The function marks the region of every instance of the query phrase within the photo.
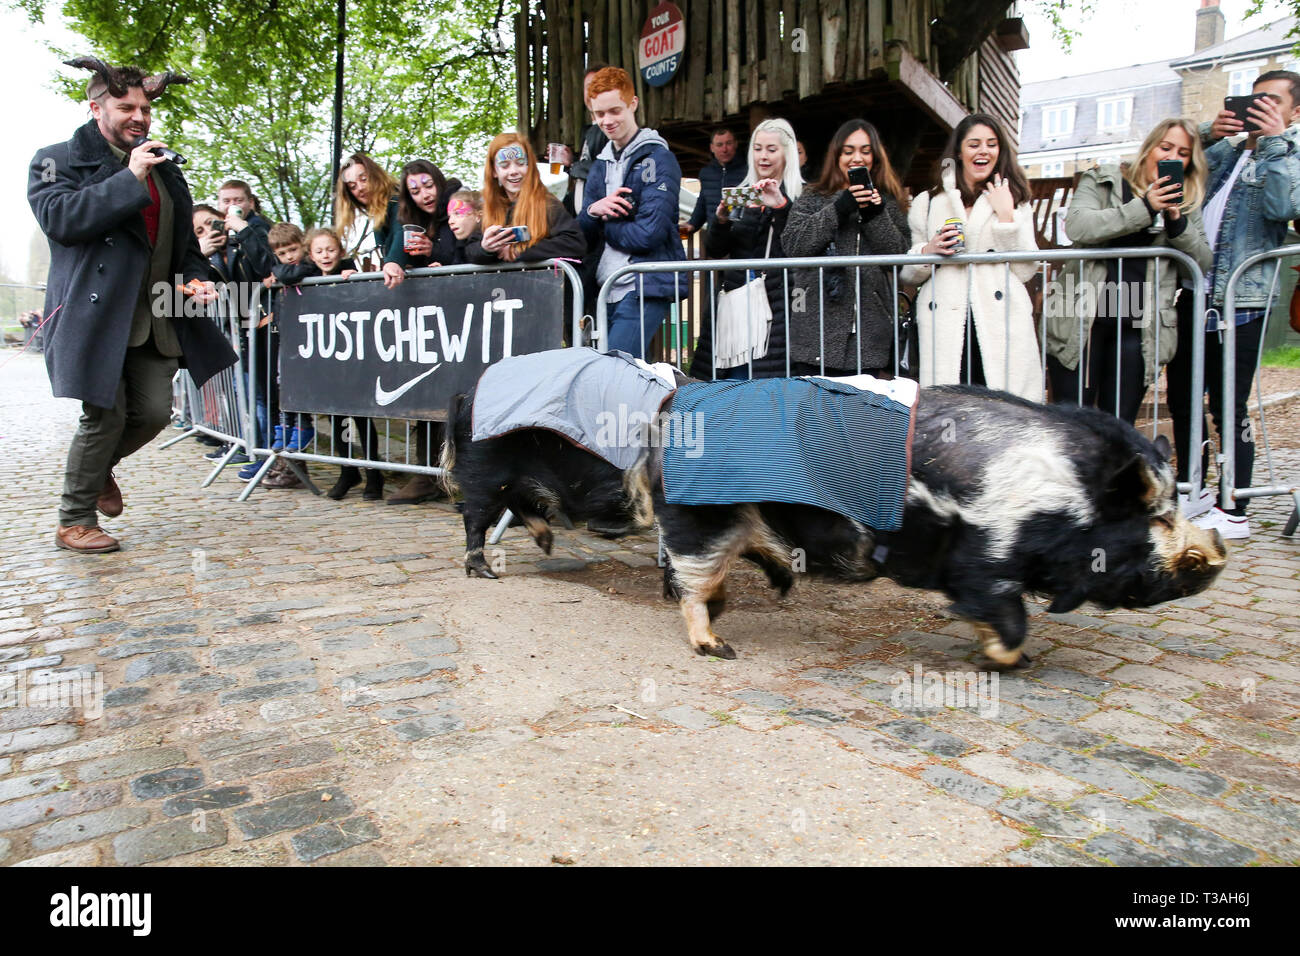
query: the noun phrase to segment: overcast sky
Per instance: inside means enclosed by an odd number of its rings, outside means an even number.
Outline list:
[[[48,25],[33,27],[23,16],[6,8],[0,11],[0,75],[10,99],[11,148],[0,154],[0,230],[0,268],[16,278],[25,279],[29,242],[36,227],[25,198],[27,167],[36,148],[67,139],[88,114],[85,107],[51,93],[50,80],[57,70],[69,74],[46,49],[51,42],[82,51],[82,45],[51,15]],[[1097,0],[1098,13],[1085,25],[1069,56],[1061,52],[1045,22],[1031,16],[1029,3],[1024,3],[1032,48],[1016,54],[1023,83],[1176,57],[1192,52],[1198,0]],[[1242,24],[1249,0],[1223,0],[1222,7],[1227,22],[1226,37],[1236,36],[1286,14],[1285,4],[1274,0],[1266,5],[1265,14]]]

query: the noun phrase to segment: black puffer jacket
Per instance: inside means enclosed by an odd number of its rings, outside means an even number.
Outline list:
[[[779,258],[785,255],[782,236],[792,205],[787,199],[786,205],[776,211],[766,206],[748,206],[733,212],[728,220],[716,220],[706,233],[705,250],[710,259],[732,258],[741,259]],[[752,362],[754,378],[786,376],[786,286],[793,290],[796,278],[791,274],[788,284],[781,270],[769,270],[764,277],[772,316],[768,353]],[[712,325],[710,309],[703,316],[701,332],[691,365],[691,376],[706,380],[713,379]],[[719,288],[726,291],[743,287],[746,277],[741,269],[713,275],[722,277],[720,286],[715,282],[715,303]],[[708,277],[702,274],[702,287],[708,290]],[[771,237],[770,253],[768,249],[769,233]]]
[[[824,319],[825,367],[845,370],[857,368],[860,347],[862,370],[883,369],[889,364],[894,334],[892,301],[894,296],[892,271],[871,266],[847,269],[827,269],[819,287],[817,270],[798,270],[792,278],[792,302],[797,289],[806,309],[792,308],[789,349],[792,361],[816,364],[822,361],[822,341],[817,318]],[[904,254],[909,249],[910,233],[905,214],[891,194],[884,193],[881,207],[869,207],[867,220],[860,220],[857,203],[846,189],[828,197],[806,189],[792,207],[783,235],[785,252],[792,257],[814,257],[834,254],[839,256]],[[862,312],[857,314],[858,293],[860,292]],[[819,308],[819,293],[825,297]]]

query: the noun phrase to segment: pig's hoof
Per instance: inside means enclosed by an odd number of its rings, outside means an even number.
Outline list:
[[[976,629],[981,645],[982,652],[994,662],[1003,666],[1016,666],[1024,655],[1022,648],[1008,648],[993,628],[983,624],[977,624]]]
[[[723,641],[716,645],[700,645],[695,648],[697,654],[701,656],[710,656],[724,660],[732,660],[736,659],[736,654],[732,648]]]
[[[549,529],[535,536],[536,543],[543,552],[548,555],[552,554],[553,540],[553,536]]]
[[[1034,659],[1026,652],[1022,651],[1020,657],[1014,666],[1017,669],[1026,669],[1032,666]]]
[[[496,579],[499,577],[485,564],[479,565],[467,563],[465,567],[467,577],[476,577],[488,579]]]

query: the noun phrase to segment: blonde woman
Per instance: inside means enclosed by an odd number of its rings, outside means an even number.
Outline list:
[[[1124,260],[1109,259],[1066,264],[1051,286],[1044,311],[1049,375],[1055,400],[1094,406],[1133,423],[1149,386],[1174,355],[1177,347],[1177,320],[1174,302],[1180,272],[1171,260],[1160,260],[1158,288],[1156,259]],[[1133,163],[1123,166],[1107,165],[1085,172],[1070,202],[1064,232],[1076,247],[1169,247],[1184,251],[1206,270],[1212,261],[1199,210],[1205,192],[1208,168],[1195,125],[1187,119],[1170,118],[1157,125],[1147,137]],[[1177,160],[1183,165],[1183,185],[1157,174],[1160,160]]]
[[[753,186],[759,191],[756,202],[734,209],[719,203],[713,225],[705,232],[705,250],[709,258],[782,258],[785,254],[781,239],[791,207],[802,193],[803,181],[799,171],[795,133],[785,119],[767,119],[753,130],[748,156],[748,173],[740,185]],[[766,294],[772,315],[767,353],[741,365],[713,368],[712,323],[705,319],[693,358],[692,373],[696,378],[749,378],[751,369],[754,377],[779,377],[787,375],[785,288],[788,284],[780,271],[773,270],[765,275]],[[721,288],[728,291],[742,287],[751,276],[738,271],[723,273]]]

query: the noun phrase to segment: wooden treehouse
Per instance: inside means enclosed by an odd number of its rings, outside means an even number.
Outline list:
[[[951,129],[970,111],[987,112],[1001,119],[1014,143],[1019,123],[1019,79],[1011,51],[1028,45],[1021,21],[1008,17],[1009,4],[1003,0],[678,0],[685,42],[680,68],[666,86],[647,85],[637,68],[639,41],[655,0],[520,0],[516,18],[519,120],[539,148],[547,142],[576,143],[588,116],[581,95],[582,73],[587,62],[606,62],[629,69],[637,86],[641,125],[657,129],[670,143],[688,176],[710,159],[707,147],[712,128],[731,127],[744,147],[753,124],[771,115],[789,119],[817,168],[834,129],[847,118],[862,117],[878,125],[899,173],[913,190],[930,185],[933,166]]]

